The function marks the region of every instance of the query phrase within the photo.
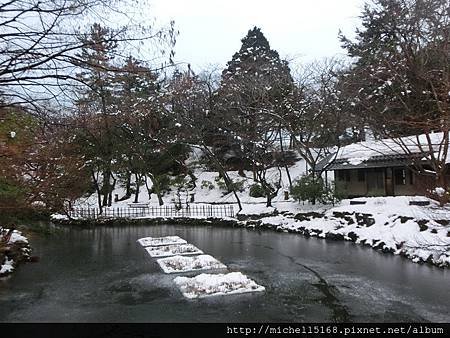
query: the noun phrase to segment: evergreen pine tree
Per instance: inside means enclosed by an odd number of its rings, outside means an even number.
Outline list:
[[[235,53],[222,74],[222,80],[218,93],[218,113],[223,118],[219,129],[222,133],[222,138],[227,141],[222,146],[231,148],[240,159],[242,163],[249,162],[255,179],[262,185],[266,192],[268,205],[279,188],[276,183],[272,184],[265,179],[265,171],[271,164],[270,153],[274,144],[278,142],[282,127],[282,120],[286,107],[286,99],[293,91],[294,85],[287,62],[281,59],[278,53],[270,48],[269,43],[259,28],[253,27],[242,40],[242,45],[239,52]]]

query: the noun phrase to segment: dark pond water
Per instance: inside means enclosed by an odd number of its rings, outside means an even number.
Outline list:
[[[447,322],[450,318],[450,271],[423,265],[418,265],[400,257],[380,253],[351,243],[309,239],[293,234],[215,227],[171,226],[153,226],[101,227],[94,229],[64,229],[56,235],[32,237],[33,254],[40,256],[40,262],[22,265],[13,276],[0,282],[0,320],[8,322],[179,322],[243,322],[267,321],[285,322],[349,321],[360,322],[429,321]],[[267,288],[265,293],[214,297],[198,300],[186,300],[172,282],[174,276],[164,274],[136,241],[139,237],[179,235],[228,266],[230,271],[240,271]]]

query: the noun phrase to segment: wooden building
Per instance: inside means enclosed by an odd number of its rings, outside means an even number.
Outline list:
[[[423,139],[421,135],[396,140],[386,139],[375,141],[358,142],[341,148],[335,153],[330,155],[319,163],[315,170],[319,172],[328,172],[333,171],[336,184],[350,197],[373,196],[424,195],[427,189],[431,188],[435,180],[430,169],[425,176],[417,167],[418,163],[422,169],[428,167],[427,163],[430,153],[421,150],[430,149],[427,145],[418,146],[418,142]],[[440,141],[439,137],[442,133],[432,134],[436,140],[436,149]]]

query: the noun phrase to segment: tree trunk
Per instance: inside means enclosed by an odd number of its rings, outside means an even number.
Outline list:
[[[285,158],[285,153],[283,145],[281,129],[280,127],[279,133],[280,145],[280,149],[281,149],[283,165],[285,169],[288,179],[289,184],[289,188],[292,189],[292,181],[288,166],[287,166]]]
[[[103,192],[103,199],[102,204],[103,206],[107,206],[108,204],[108,198],[110,191],[110,176],[111,174],[109,170],[105,170],[103,174],[103,184],[102,188]]]
[[[253,178],[255,182],[259,182],[257,174],[257,171],[255,162],[253,160],[252,166]]]
[[[127,178],[126,185],[126,194],[124,199],[129,199],[127,198],[131,197],[131,172],[127,172],[126,180]]]
[[[144,182],[148,195],[149,200],[151,200],[151,195],[153,192],[153,187],[151,190],[148,185],[147,175],[144,175]]]
[[[115,188],[116,182],[117,181],[115,177],[111,174],[112,179],[113,181],[110,191],[109,190],[108,204],[109,208],[112,204],[112,200],[113,192]]]
[[[272,207],[272,202],[271,204],[272,199],[271,195],[269,192],[266,196],[266,202],[267,200],[266,205],[266,207]]]
[[[160,206],[164,205],[164,202],[162,198],[161,189],[159,182],[155,175],[149,173],[149,176],[152,181],[153,185],[153,189],[152,187],[153,192],[157,195],[158,201]]]
[[[138,174],[136,172],[135,176],[136,184],[135,196],[134,203],[138,203],[139,198],[140,186],[140,178]]]
[[[158,200],[160,206],[163,206],[164,205],[164,201],[163,201],[161,193],[159,191],[157,192],[156,193]]]
[[[91,175],[94,185],[95,189],[97,193],[97,200],[99,208],[99,213],[102,214],[103,210],[101,194],[101,191],[96,177],[94,171],[91,170]]]

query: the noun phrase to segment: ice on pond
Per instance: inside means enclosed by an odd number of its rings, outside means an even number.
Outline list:
[[[191,244],[181,244],[177,245],[173,245],[155,246],[146,247],[145,249],[151,257],[163,257],[179,255],[184,255],[203,254],[203,251]]]
[[[176,256],[158,259],[157,262],[161,268],[165,273],[177,273],[195,271],[201,270],[218,269],[226,269],[226,266],[213,257],[209,255],[189,256],[180,256]]]
[[[264,287],[259,285],[245,275],[240,272],[233,272],[225,274],[206,274],[204,273],[191,278],[179,276],[174,279],[175,284],[178,286],[184,297],[192,299],[213,296],[265,291]]]
[[[173,244],[185,244],[188,242],[178,236],[166,236],[164,237],[149,237],[141,238],[137,240],[141,245],[145,247],[150,246],[175,245]]]

